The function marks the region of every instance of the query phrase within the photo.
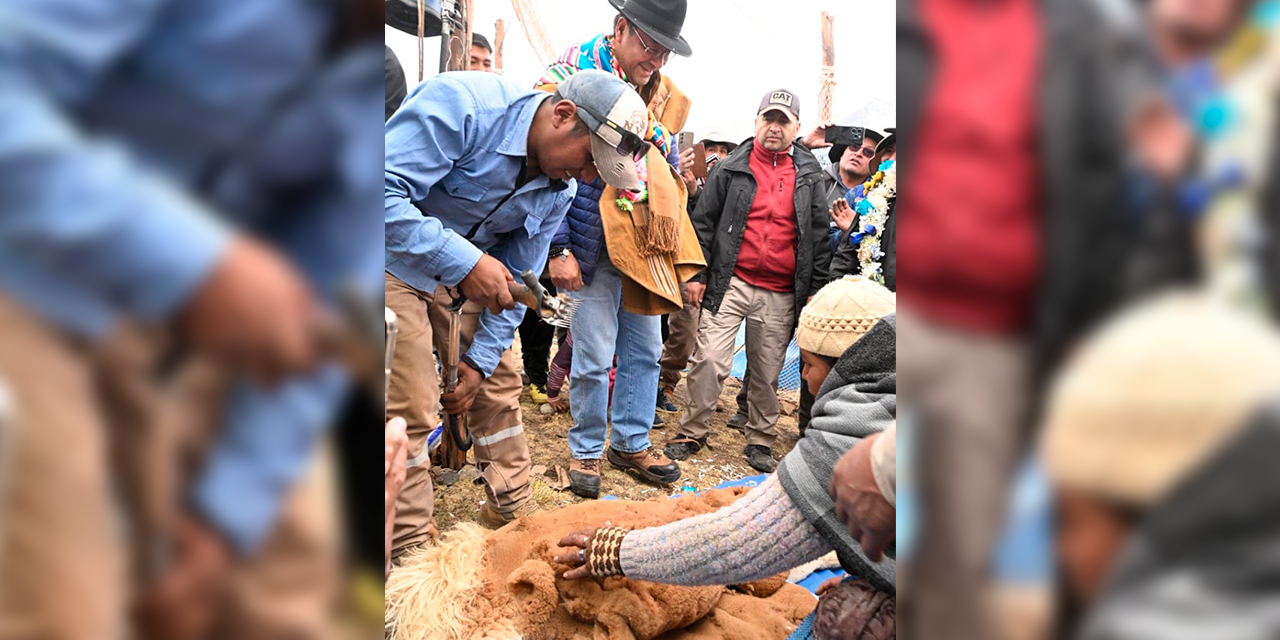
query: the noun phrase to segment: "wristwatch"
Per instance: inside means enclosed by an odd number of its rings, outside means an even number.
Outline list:
[[[571,250],[567,247],[560,247],[556,248],[552,248],[549,253],[549,258],[554,258],[558,256],[563,261],[572,254]]]

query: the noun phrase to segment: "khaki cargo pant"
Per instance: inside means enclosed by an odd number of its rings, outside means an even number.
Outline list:
[[[121,332],[102,345],[90,346],[73,341],[0,293],[0,385],[7,387],[14,411],[0,425],[0,639],[44,638],[53,640],[110,639],[129,637],[127,609],[136,591],[136,571],[146,565],[144,536],[171,519],[183,487],[175,452],[190,435],[188,418],[198,412],[207,424],[217,418],[188,404],[189,396],[168,393],[152,383],[157,349],[138,333]],[[333,501],[335,491],[317,466],[289,497],[279,523],[259,555],[235,568],[212,638],[328,638],[341,544]]]
[[[670,391],[679,383],[682,371],[687,367],[696,345],[701,306],[685,303],[681,310],[668,315],[668,337],[664,344],[660,363],[661,369],[659,387]],[[683,296],[683,285],[681,291]]]
[[[913,630],[909,637],[949,640],[997,637],[988,602],[991,560],[1003,523],[1017,461],[1027,439],[1031,405],[1031,348],[1026,337],[984,334],[934,322],[900,306],[898,313],[897,367],[900,408],[911,413],[916,445],[914,463],[921,531],[938,532],[920,537],[909,565],[904,565],[910,584],[911,617],[898,623]]]
[[[688,410],[681,423],[678,437],[703,438],[708,432],[708,424],[733,363],[735,338],[740,326],[746,321],[745,344],[749,377],[748,401],[747,444],[771,447],[777,438],[776,427],[780,409],[776,391],[776,384],[783,365],[795,322],[795,297],[793,293],[778,293],[750,285],[735,276],[731,280],[717,313],[702,312],[699,325],[696,348],[687,382],[689,397]]]
[[[442,286],[431,294],[420,292],[391,275],[385,273],[385,305],[397,314],[399,325],[387,402],[387,417],[404,417],[409,444],[406,478],[396,503],[396,518],[393,531],[392,558],[398,557],[406,549],[424,543],[433,536],[433,494],[427,449],[428,434],[438,425],[437,408],[441,391],[432,353],[433,343],[441,353],[448,335],[448,294]],[[499,513],[511,513],[531,497],[531,460],[523,431],[519,401],[522,384],[512,350],[506,350],[492,376],[484,378],[469,415],[474,452],[484,480],[487,496]],[[463,307],[460,342],[464,354],[478,326],[483,306],[469,300]]]

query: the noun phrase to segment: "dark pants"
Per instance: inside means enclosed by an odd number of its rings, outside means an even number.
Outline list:
[[[556,333],[556,327],[541,321],[535,311],[528,309],[518,329],[521,345],[524,372],[528,377],[530,384],[536,385],[545,392],[547,385],[548,370],[550,349]],[[556,294],[555,288],[549,280],[545,279],[540,282],[551,296]]]
[[[815,397],[810,393],[802,375],[800,383],[800,399],[798,413],[799,432],[803,436],[810,420]],[[747,416],[747,390],[749,386],[749,373],[744,372],[741,388],[736,397],[737,413],[743,416]],[[803,363],[801,363],[802,371],[803,373]]]

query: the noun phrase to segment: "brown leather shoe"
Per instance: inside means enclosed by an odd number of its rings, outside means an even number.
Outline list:
[[[610,447],[606,456],[613,466],[627,471],[646,481],[661,484],[669,484],[678,480],[681,476],[681,471],[677,463],[666,456],[660,449],[653,447],[634,453],[625,453]]]
[[[581,497],[592,499],[598,498],[601,480],[600,473],[600,459],[590,459],[582,460],[572,459],[569,474],[571,492]]]
[[[500,513],[493,509],[492,501],[486,501],[480,510],[477,520],[482,526],[491,529],[498,529],[522,517],[526,517],[540,511],[538,505],[530,498],[511,512],[507,513]]]

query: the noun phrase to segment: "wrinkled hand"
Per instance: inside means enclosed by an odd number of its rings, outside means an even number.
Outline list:
[[[458,365],[458,384],[452,393],[444,394],[441,398],[441,404],[447,414],[452,415],[463,415],[468,412],[474,401],[483,378],[481,374],[464,361],[460,361]]]
[[[516,303],[507,284],[514,282],[514,278],[506,266],[488,254],[482,255],[480,259],[467,275],[460,283],[461,290],[468,300],[475,301],[485,306],[494,314],[515,308]]]
[[[836,505],[837,516],[848,528],[851,536],[860,542],[867,557],[873,561],[879,561],[888,545],[896,538],[896,510],[884,497],[876,484],[871,465],[871,448],[879,433],[862,440],[842,456],[834,469],[829,489]]]
[[[197,519],[189,515],[182,515],[176,523],[173,532],[174,556],[172,565],[141,596],[138,607],[140,635],[147,640],[182,640],[206,636],[213,622],[215,613],[222,600],[222,593],[228,583],[231,566],[231,552],[221,537]]]
[[[390,516],[395,503],[395,497],[406,476],[406,463],[408,442],[406,432],[406,421],[400,417],[395,417],[386,423],[384,429],[384,476],[385,480],[384,501],[384,515]]]
[[[549,272],[552,281],[558,291],[579,291],[583,286],[581,270],[575,256],[569,254],[564,256],[558,256],[550,259],[548,265]]]
[[[843,233],[847,233],[853,225],[856,218],[856,213],[843,197],[834,201],[830,210],[831,218]]]
[[[818,125],[804,135],[801,139],[801,143],[809,149],[816,149],[830,147],[832,144],[825,141],[825,131],[828,126],[833,126],[834,123],[826,122]]]
[[[844,580],[846,576],[841,575],[829,578],[820,584],[815,591],[815,595],[821,597],[827,592],[839,585]]]
[[[549,397],[547,402],[556,412],[565,412],[568,408],[568,399],[563,394],[551,397]]]
[[[695,154],[693,148],[681,150],[679,158],[680,174],[689,194],[695,194],[697,190],[697,179],[693,172],[693,164],[695,161]]]
[[[694,282],[688,282],[685,286],[685,299],[689,304],[700,307],[704,298],[706,286],[704,283]]]
[[[590,547],[591,542],[598,530],[589,528],[576,530],[566,535],[559,541],[558,546],[563,547],[569,547],[570,549],[556,556],[553,561],[570,566],[571,570],[564,573],[563,578],[573,580],[590,577],[589,569],[585,562],[582,558]],[[605,522],[605,527],[611,526],[611,522]]]
[[[391,568],[390,556],[392,548],[392,539],[396,500],[401,487],[406,479],[407,444],[406,425],[404,418],[396,417],[387,422],[384,428],[384,536],[384,577],[388,576]]]
[[[247,237],[233,240],[224,257],[179,315],[179,329],[195,348],[234,368],[246,371],[262,380],[273,380],[288,374],[303,372],[316,364],[319,354],[321,321],[317,306],[308,285],[291,265],[275,251]]]
[[[1132,146],[1141,162],[1161,180],[1176,180],[1189,162],[1195,144],[1194,133],[1171,104],[1161,99],[1151,99],[1139,109],[1131,127]]]

